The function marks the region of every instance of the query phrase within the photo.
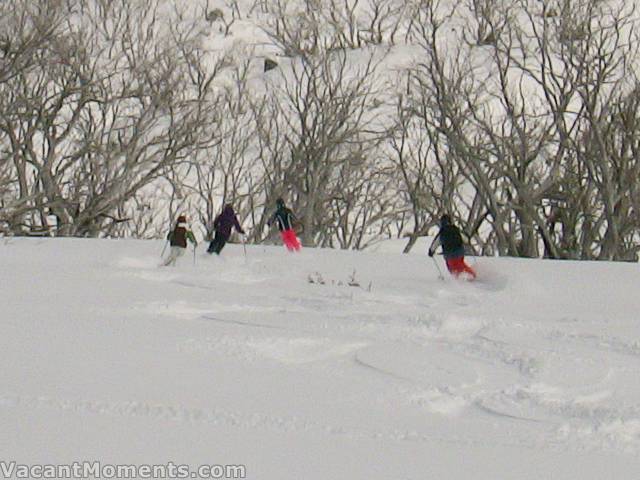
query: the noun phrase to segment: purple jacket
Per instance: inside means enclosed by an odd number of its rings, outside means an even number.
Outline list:
[[[219,215],[215,218],[213,226],[217,233],[227,238],[231,235],[231,231],[233,227],[240,233],[244,234],[244,231],[240,225],[236,215],[231,205],[227,205]]]

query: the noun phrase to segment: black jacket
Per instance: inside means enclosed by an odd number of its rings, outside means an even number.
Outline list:
[[[462,257],[464,256],[464,246],[460,230],[455,226],[451,224],[445,224],[440,229],[440,230],[434,239],[429,249],[430,256],[431,254],[432,256],[438,246],[442,246],[443,255],[446,259]]]
[[[271,216],[267,223],[268,227],[272,225],[274,221],[278,222],[279,231],[291,230],[293,227],[293,223],[296,219],[296,218],[292,211],[288,207],[283,206],[278,208],[275,213]]]

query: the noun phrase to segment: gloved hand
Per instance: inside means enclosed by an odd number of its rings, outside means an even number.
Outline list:
[[[433,257],[434,256],[434,252],[430,250],[428,252],[428,256],[431,257]]]

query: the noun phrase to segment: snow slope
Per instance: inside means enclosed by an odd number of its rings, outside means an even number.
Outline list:
[[[4,460],[55,464],[87,460],[118,463],[244,464],[250,479],[633,479],[640,473],[640,338],[637,264],[586,263],[490,258],[473,259],[483,280],[472,284],[440,279],[422,244],[410,255],[400,255],[403,244],[392,242],[368,253],[310,249],[293,256],[278,247],[248,246],[246,258],[240,245],[229,245],[220,258],[185,256],[177,268],[157,268],[162,242],[64,239],[10,239],[0,244],[0,347],[4,367],[0,372],[0,451]],[[354,272],[360,287],[346,285]]]

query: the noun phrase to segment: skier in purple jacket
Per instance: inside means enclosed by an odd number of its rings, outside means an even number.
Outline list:
[[[213,226],[215,230],[215,238],[211,241],[207,251],[209,253],[215,253],[219,255],[231,235],[232,228],[235,228],[237,232],[244,235],[245,233],[240,224],[232,206],[228,203],[219,215],[215,218]]]

